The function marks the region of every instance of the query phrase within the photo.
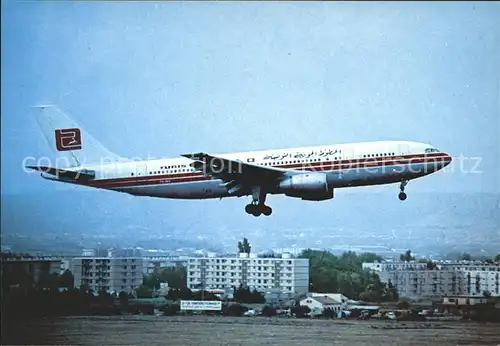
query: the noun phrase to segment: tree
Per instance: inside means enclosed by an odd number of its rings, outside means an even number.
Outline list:
[[[119,293],[119,297],[120,305],[125,306],[129,305],[128,304],[129,296],[126,292],[122,291]]]
[[[291,314],[296,316],[298,318],[302,318],[307,316],[311,311],[311,309],[307,306],[299,306],[301,305],[293,307],[290,310]]]
[[[213,300],[217,301],[221,299],[218,296],[211,292],[202,290],[203,291],[198,291],[193,293],[191,299],[196,300],[205,300],[210,301],[208,300],[215,301]]]
[[[265,303],[265,298],[263,294],[262,293],[255,290],[255,288],[252,292],[249,288],[241,286],[235,289],[234,290],[233,297],[234,301],[242,303],[253,304]]]
[[[166,305],[163,310],[164,314],[164,315],[169,316],[175,315],[176,313],[180,311],[180,306],[177,304],[168,304],[170,305]]]
[[[434,262],[430,260],[428,260],[427,259],[426,264],[427,269],[431,270],[435,270],[437,268],[437,264]]]
[[[189,288],[185,287],[186,288],[170,288],[167,294],[166,299],[175,301],[178,300],[188,300],[193,299],[193,293]]]
[[[410,305],[408,301],[404,300],[399,300],[397,304],[397,308],[402,310],[406,310],[408,309]]]
[[[43,273],[40,277],[36,285],[38,289],[47,289],[53,291],[57,291],[59,287],[59,274],[55,273]]]
[[[251,247],[249,243],[247,238],[245,237],[242,242],[238,242],[238,249],[240,253],[245,253],[250,254],[251,248]]]
[[[378,257],[377,255],[368,253],[357,255],[353,252],[345,252],[340,256],[336,256],[327,251],[307,250],[303,251],[299,257],[309,259],[310,269],[310,290],[314,292],[332,292],[341,293],[352,299],[359,299],[362,292],[370,291],[375,293],[365,294],[365,298],[370,296],[370,300],[380,301],[384,299],[387,288],[380,280],[378,275],[367,270],[363,270],[362,264],[368,259],[374,259]]]
[[[141,285],[140,287],[136,289],[136,294],[138,298],[152,298],[153,289],[144,285]]]
[[[113,304],[114,299],[113,298],[107,291],[103,286],[99,292],[99,293],[98,297],[100,302],[104,304],[109,304],[109,305]]]
[[[143,277],[143,285],[152,289],[159,289],[162,282],[167,282],[170,288],[182,288],[186,287],[187,279],[187,273],[185,268],[179,268],[176,267],[172,268],[165,268],[162,270],[158,270],[150,274]]]
[[[59,279],[59,286],[63,288],[73,288],[74,286],[74,277],[72,273],[69,269],[66,269],[61,275]]]
[[[391,280],[389,278],[387,285],[387,290],[386,301],[396,301],[399,299],[399,295],[396,287],[393,285]]]
[[[362,253],[358,256],[360,261],[363,263],[371,263],[376,262],[380,262],[384,259],[382,257],[374,253],[370,253],[369,252],[365,253]]]
[[[400,255],[400,260],[402,261],[409,262],[415,260],[415,258],[412,254],[410,249],[408,249],[405,253]]]
[[[249,309],[244,306],[239,304],[230,304],[224,311],[225,314],[229,316],[241,316]]]
[[[494,261],[496,262],[500,262],[500,254],[498,254],[494,257]]]
[[[362,301],[371,302],[375,302],[379,300],[379,296],[376,292],[372,291],[365,291],[360,294],[359,297]]]

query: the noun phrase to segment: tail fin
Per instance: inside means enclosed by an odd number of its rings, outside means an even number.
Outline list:
[[[92,163],[125,161],[126,159],[111,152],[104,147],[95,139],[84,130],[81,126],[71,119],[57,107],[52,105],[34,106],[37,121],[51,149],[54,150],[57,156],[67,162],[65,166],[70,167],[74,167]]]

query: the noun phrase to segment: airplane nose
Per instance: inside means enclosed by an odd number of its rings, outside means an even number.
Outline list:
[[[443,166],[445,166],[449,165],[452,161],[452,157],[448,154],[445,154],[444,161],[445,161],[445,165]]]

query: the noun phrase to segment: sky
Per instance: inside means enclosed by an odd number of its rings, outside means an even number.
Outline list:
[[[78,191],[86,188],[48,182],[22,170],[23,159],[28,156],[52,155],[29,111],[29,106],[42,103],[55,103],[76,120],[108,149],[124,157],[176,157],[187,152],[221,153],[377,140],[411,140],[429,143],[455,157],[454,162],[445,170],[410,183],[406,192],[500,192],[500,101],[499,97],[500,35],[500,4],[493,2],[95,2],[20,1],[2,0],[2,42],[1,167],[2,195],[36,193],[45,194],[68,189],[78,198]],[[399,188],[395,185],[351,189],[361,193],[382,192],[397,195]],[[241,199],[231,199],[231,204],[246,205]],[[298,212],[301,204],[291,203]],[[242,221],[249,217],[242,212]]]

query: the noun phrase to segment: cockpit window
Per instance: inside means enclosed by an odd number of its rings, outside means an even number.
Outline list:
[[[427,153],[438,152],[440,151],[436,148],[426,148],[425,151]]]

